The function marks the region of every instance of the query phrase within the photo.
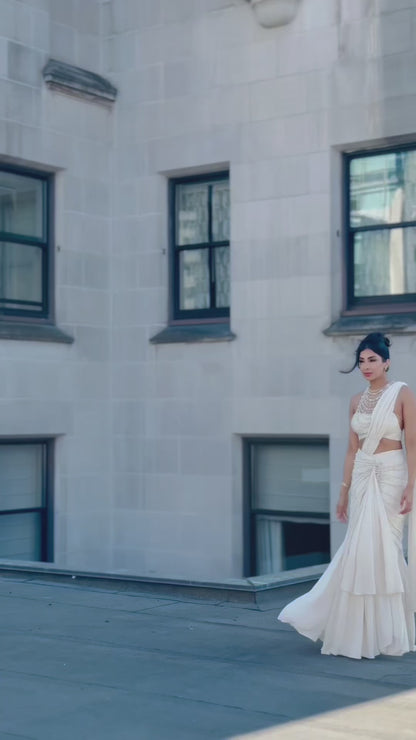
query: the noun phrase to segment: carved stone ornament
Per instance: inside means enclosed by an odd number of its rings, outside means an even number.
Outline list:
[[[117,94],[117,89],[105,78],[97,74],[81,68],[53,59],[49,59],[43,70],[43,77],[48,87],[57,91],[78,97],[108,105],[114,104]]]
[[[249,0],[253,9],[257,19],[261,26],[269,28],[285,25],[291,22],[296,16],[300,0]]]

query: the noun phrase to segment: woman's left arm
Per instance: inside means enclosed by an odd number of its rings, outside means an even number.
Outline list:
[[[408,481],[401,500],[401,509],[400,513],[405,514],[411,511],[413,503],[413,495],[416,478],[416,397],[406,385],[401,391],[403,420],[407,457],[408,477]]]

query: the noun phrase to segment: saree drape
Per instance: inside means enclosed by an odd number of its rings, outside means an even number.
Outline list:
[[[414,649],[414,612],[416,608],[416,574],[415,515],[409,517],[408,566],[404,558],[402,544],[404,516],[400,514],[400,500],[407,481],[407,467],[404,450],[376,453],[389,414],[393,413],[398,393],[404,383],[392,383],[378,402],[372,414],[369,431],[362,448],[356,454],[350,491],[348,527],[344,541],[323,575],[310,591],[287,605],[278,616],[279,621],[290,623],[297,631],[313,640],[322,639],[322,653],[358,658],[372,658],[379,654],[400,655]]]

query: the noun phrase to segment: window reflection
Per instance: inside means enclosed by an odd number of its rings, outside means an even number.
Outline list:
[[[0,171],[0,231],[40,238],[44,236],[44,228],[43,219],[44,211],[43,206],[45,194],[45,183],[41,180],[19,175],[15,173]]]
[[[177,207],[176,222],[177,232],[176,239],[178,245],[199,244],[208,242],[208,185],[204,183],[177,185]]]
[[[399,296],[409,293],[416,293],[416,231],[414,226],[400,226],[416,220],[416,150],[404,150],[382,154],[356,157],[350,160],[350,226],[353,230],[352,238],[354,277],[354,297]],[[396,228],[390,228],[393,224],[401,225]]]
[[[220,173],[197,179],[193,178],[174,182],[174,272],[175,318],[223,317],[229,315],[230,295],[230,190],[228,173]]]
[[[210,295],[209,290],[209,254],[208,250],[190,250],[180,252],[180,308],[183,310],[192,310],[209,308]]]
[[[265,575],[329,562],[329,455],[328,442],[315,440],[313,444],[293,440],[277,441],[254,441],[250,443],[250,513],[253,540],[251,544],[254,551],[253,575]]]
[[[48,211],[49,203],[49,177],[41,174],[23,174],[7,170],[0,170],[0,315],[7,315],[40,317],[49,315],[49,297],[48,293],[50,260],[49,249]]]
[[[416,229],[413,227],[384,230],[375,230],[364,232],[359,232],[354,235],[354,287],[356,296],[401,295],[407,293],[416,293]]]

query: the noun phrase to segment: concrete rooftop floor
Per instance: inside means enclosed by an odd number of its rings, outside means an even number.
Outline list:
[[[268,740],[285,738],[298,740],[389,739],[416,738],[416,652],[400,658],[379,657],[372,661],[322,656],[318,646],[276,621],[277,612],[287,601],[310,587],[306,584],[279,589],[274,604],[262,609],[217,601],[195,601],[87,587],[67,579],[51,582],[35,576],[15,575],[0,576],[1,638],[0,683],[0,740],[193,740],[243,738],[247,740]]]

